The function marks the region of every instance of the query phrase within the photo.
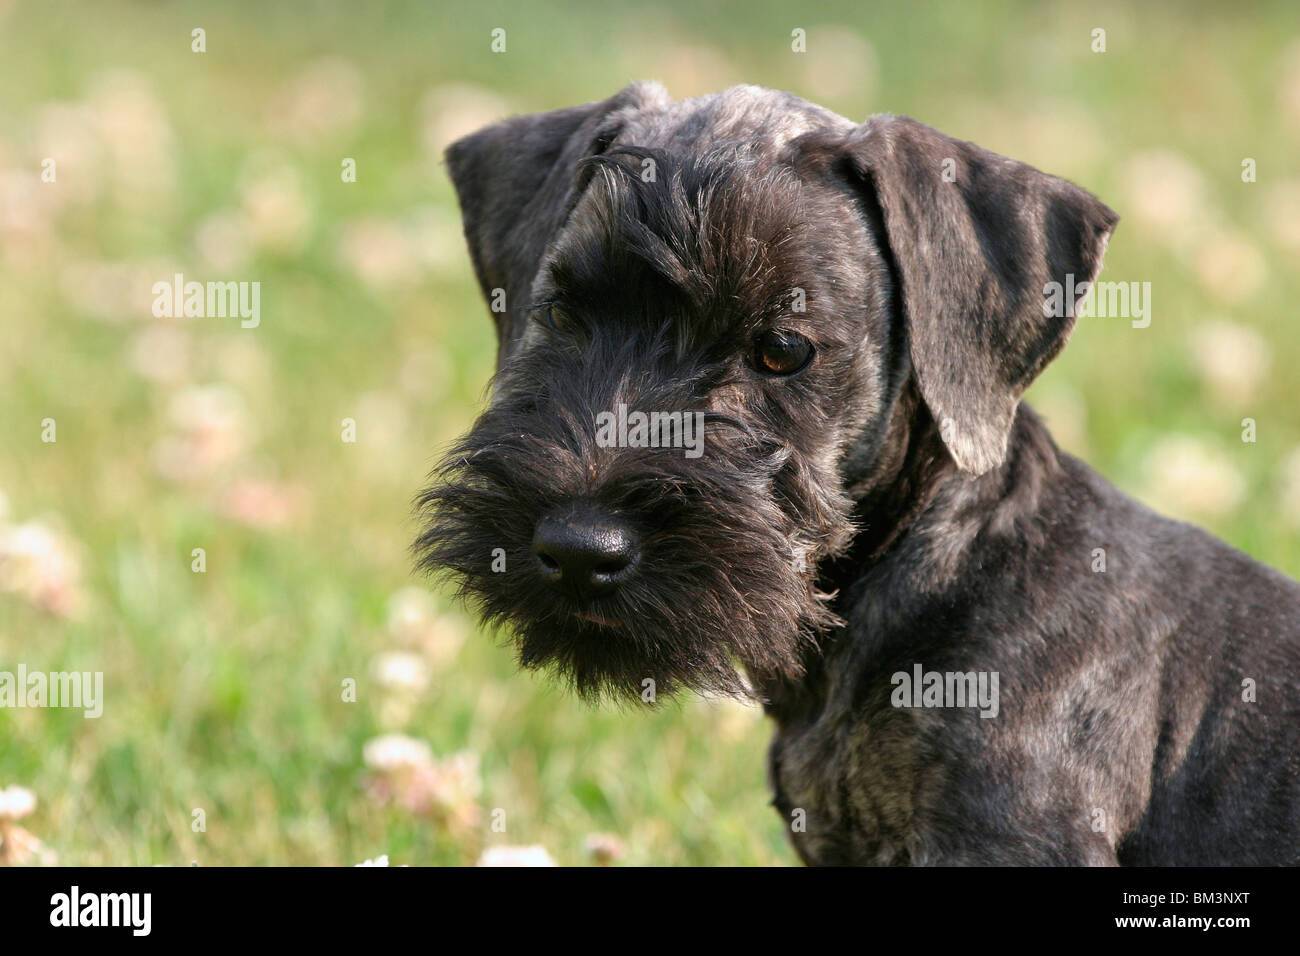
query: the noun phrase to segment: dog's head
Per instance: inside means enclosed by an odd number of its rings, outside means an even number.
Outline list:
[[[656,84],[637,84],[600,103],[505,121],[458,141],[447,153],[473,262],[499,333],[498,369],[488,409],[446,459],[421,499],[430,521],[416,546],[426,568],[451,571],[485,618],[511,628],[526,666],[553,666],[584,693],[669,693],[678,688],[744,693],[738,662],[756,687],[799,677],[819,634],[836,623],[817,584],[817,566],[849,545],[861,480],[850,481],[849,468],[867,471],[896,425],[900,396],[912,390],[933,427],[935,454],[976,476],[1000,465],[1020,394],[1068,338],[1075,310],[1044,309],[1047,283],[1091,283],[1116,216],[1087,192],[905,118],[880,115],[859,126],[793,96],[748,87],[674,104]]]

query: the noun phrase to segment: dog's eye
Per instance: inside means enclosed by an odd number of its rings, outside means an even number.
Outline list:
[[[553,302],[541,302],[528,307],[532,320],[541,326],[553,332],[558,331],[569,323],[569,317],[563,308]]]
[[[777,330],[764,333],[757,338],[755,345],[755,364],[759,370],[773,375],[788,376],[803,369],[810,361],[814,351],[812,343],[807,339],[795,333]]]

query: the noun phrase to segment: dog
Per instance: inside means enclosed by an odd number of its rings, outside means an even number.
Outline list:
[[[650,699],[682,690],[757,698],[777,726],[769,757],[770,782],[796,851],[806,864],[1159,865],[1300,863],[1300,586],[1195,528],[1151,513],[1059,448],[1020,395],[1065,344],[1119,217],[1086,190],[902,116],[878,115],[859,125],[791,94],[746,86],[675,103],[658,83],[636,83],[602,102],[505,120],[459,140],[446,153],[473,265],[497,329],[499,353],[488,406],[418,498],[423,525],[414,549],[423,568],[451,576],[483,619],[512,633],[522,666],[551,670],[586,698]],[[704,439],[693,457],[679,439],[694,420]],[[1062,309],[1045,304],[1062,287],[1078,292]]]

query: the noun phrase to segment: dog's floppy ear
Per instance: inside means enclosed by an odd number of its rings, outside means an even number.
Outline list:
[[[912,363],[921,393],[957,466],[976,476],[1002,463],[1009,433],[1022,392],[1064,345],[1074,323],[1075,310],[1095,278],[1117,215],[1092,195],[1070,183],[939,132],[910,118],[880,115],[853,130],[848,145],[850,172],[874,192],[899,278]],[[1049,308],[1049,289],[1063,289],[1078,297],[1060,308]]]
[[[668,101],[666,92],[655,83],[635,83],[606,100],[555,111],[512,118],[477,131],[453,143],[446,152],[447,167],[460,204],[464,228],[475,271],[496,323],[500,362],[524,328],[531,284],[548,243],[565,221],[577,198],[574,194],[578,162],[585,157],[603,152],[618,134],[625,112]]]

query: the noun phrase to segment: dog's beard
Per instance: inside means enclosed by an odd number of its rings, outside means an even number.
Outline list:
[[[513,634],[523,666],[552,670],[586,698],[659,697],[688,687],[702,693],[762,697],[761,688],[799,679],[819,634],[838,623],[815,584],[815,561],[839,548],[848,539],[847,506],[835,482],[818,482],[784,445],[712,431],[706,455],[692,461],[678,449],[598,449],[572,418],[521,413],[499,408],[490,410],[435,472],[436,483],[419,498],[429,522],[414,547],[423,568],[453,575],[460,593],[489,625],[502,625]],[[641,555],[634,575],[611,595],[580,603],[551,588],[538,571],[531,547],[536,522],[557,505],[587,497],[635,524],[641,534]]]

